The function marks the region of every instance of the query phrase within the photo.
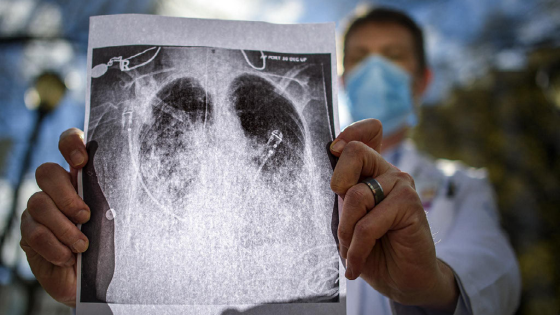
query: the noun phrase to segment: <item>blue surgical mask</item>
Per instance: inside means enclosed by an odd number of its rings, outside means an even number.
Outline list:
[[[376,55],[372,55],[363,60],[358,66],[350,71],[345,78],[346,86],[346,93],[350,101],[349,108],[351,116],[354,121],[370,118],[375,118],[380,120],[383,126],[383,131],[384,137],[393,134],[406,126],[414,127],[417,123],[417,118],[413,104],[411,90],[411,77],[407,72],[383,57]]]

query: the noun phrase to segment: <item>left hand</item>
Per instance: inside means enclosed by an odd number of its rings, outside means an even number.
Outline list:
[[[377,120],[370,119],[351,124],[335,140],[331,146],[331,152],[339,158],[332,177],[331,184],[332,190],[344,199],[338,232],[341,256],[347,260],[346,278],[355,279],[360,276],[378,291],[396,302],[453,312],[458,298],[458,290],[453,273],[449,266],[437,259],[433,240],[427,218],[415,188],[413,178],[384,160],[378,152],[381,146],[382,132],[381,123]],[[385,199],[376,206],[372,192],[367,185],[360,182],[363,178],[374,177],[383,188]]]
[[[21,215],[21,237],[20,246],[26,254],[30,268],[38,281],[47,293],[56,300],[71,307],[75,307],[77,282],[77,271],[76,261],[77,253],[82,253],[89,247],[89,239],[74,225],[86,223],[90,218],[91,210],[80,197],[77,192],[77,172],[86,165],[88,158],[86,148],[83,142],[83,131],[73,128],[66,131],[60,136],[59,147],[60,151],[70,166],[70,173],[55,163],[45,163],[38,167],[36,173],[37,184],[43,191],[34,194],[28,201],[27,208]]]

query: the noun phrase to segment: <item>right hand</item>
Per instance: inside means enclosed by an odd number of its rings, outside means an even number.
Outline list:
[[[82,224],[88,221],[90,217],[90,209],[77,193],[77,171],[86,165],[88,158],[83,139],[83,132],[73,127],[61,134],[58,148],[70,166],[70,173],[63,169],[60,165],[52,163],[44,163],[36,169],[36,181],[42,191],[35,193],[29,200],[21,219],[21,232],[22,238],[19,244],[26,254],[31,270],[41,285],[54,299],[71,307],[75,307],[77,282],[76,254],[86,251],[89,245],[88,238],[77,228],[76,224]]]
[[[416,190],[413,178],[389,163],[377,152],[381,146],[382,134],[382,126],[378,120],[368,119],[351,124],[336,138],[331,147],[331,152],[339,158],[331,179],[331,189],[343,198],[342,210],[338,230],[341,257],[346,260],[346,278],[353,280],[360,276],[378,292],[401,304],[420,306],[424,308],[454,313],[459,295],[459,290],[452,269],[437,258],[434,242],[425,211]],[[375,177],[383,189],[386,198],[378,205],[370,188],[360,182],[362,178]]]

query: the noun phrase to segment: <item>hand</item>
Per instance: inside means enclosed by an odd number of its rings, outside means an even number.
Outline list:
[[[331,145],[331,151],[339,157],[331,182],[331,189],[344,199],[338,232],[341,256],[347,260],[346,278],[355,279],[360,276],[378,291],[396,302],[453,312],[458,298],[458,290],[452,270],[445,264],[436,258],[434,243],[424,209],[416,192],[412,177],[384,160],[378,152],[381,145],[382,131],[381,123],[377,120],[369,119],[351,125],[344,130]],[[385,192],[385,199],[376,206],[370,187],[358,181],[372,176],[379,182]]]
[[[54,299],[71,307],[75,307],[77,281],[76,264],[76,253],[84,252],[88,247],[89,243],[87,237],[74,225],[87,222],[90,217],[90,209],[78,195],[76,191],[77,185],[77,171],[87,163],[88,158],[83,140],[83,132],[74,128],[66,131],[61,135],[59,143],[59,150],[70,165],[71,172],[66,171],[60,166],[53,163],[46,163],[38,167],[36,171],[36,180],[42,191],[34,194],[28,201],[27,209],[23,212],[21,220],[21,230],[22,238],[19,244],[26,254],[31,270],[41,285]]]

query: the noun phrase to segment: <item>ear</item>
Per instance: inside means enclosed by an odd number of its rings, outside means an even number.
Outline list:
[[[416,82],[414,84],[414,93],[416,97],[421,97],[426,91],[432,81],[433,76],[433,72],[428,68],[426,68],[426,69],[422,74],[417,76]]]

